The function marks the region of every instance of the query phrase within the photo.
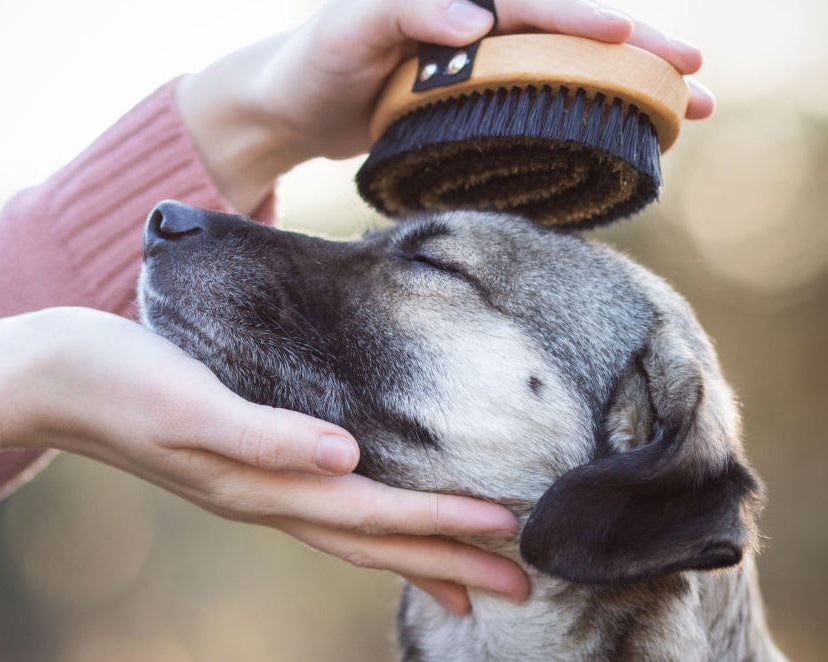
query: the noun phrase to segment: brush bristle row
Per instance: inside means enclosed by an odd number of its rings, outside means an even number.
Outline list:
[[[617,98],[609,100],[600,94],[590,98],[583,89],[540,87],[482,92],[440,101],[414,111],[392,123],[378,140],[356,178],[361,195],[387,215],[404,215],[421,210],[468,208],[515,212],[547,225],[595,226],[636,212],[656,198],[661,184],[660,155],[656,132],[646,115]]]

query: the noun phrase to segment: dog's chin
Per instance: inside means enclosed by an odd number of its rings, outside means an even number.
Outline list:
[[[175,334],[172,330],[164,313],[165,308],[167,308],[168,297],[151,284],[151,273],[145,263],[140,272],[137,288],[137,300],[140,324],[157,334],[162,336],[180,345],[176,340]]]
[[[151,305],[150,301],[151,297],[149,293],[149,287],[148,282],[149,276],[146,263],[141,268],[136,289],[138,310],[139,315],[138,319],[140,324],[157,333],[159,332],[153,326],[148,314],[149,309]]]
[[[205,338],[201,329],[196,325],[188,322],[186,312],[178,307],[159,289],[153,285],[151,273],[146,264],[141,269],[137,289],[137,299],[140,324],[151,331],[173,343],[198,360],[206,362],[207,358],[202,350],[205,346]]]

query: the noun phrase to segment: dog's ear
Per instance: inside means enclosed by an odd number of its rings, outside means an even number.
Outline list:
[[[532,512],[522,533],[520,549],[525,561],[545,573],[581,583],[610,584],[638,581],[682,570],[705,570],[738,564],[745,549],[755,544],[754,520],[761,503],[761,484],[741,458],[738,417],[730,390],[719,373],[711,348],[701,339],[695,353],[677,330],[662,325],[654,331],[646,348],[620,379],[610,401],[596,459],[563,475],[545,493]]]

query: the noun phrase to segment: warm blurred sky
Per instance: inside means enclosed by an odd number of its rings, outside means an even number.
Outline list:
[[[145,0],[139,4],[106,0],[75,0],[71,2],[4,0],[0,28],[0,79],[4,88],[0,110],[0,203],[24,185],[37,182],[81,150],[104,128],[152,89],[178,73],[195,70],[225,52],[266,35],[297,25],[321,3],[316,0],[235,0],[231,2],[196,0]],[[620,0],[613,4],[676,35],[699,43],[708,58],[701,77],[726,101],[762,99],[762,103],[792,104],[819,114],[828,114],[828,90],[818,82],[828,79],[828,4],[823,0],[736,0],[665,2],[661,0]],[[283,197],[288,218],[315,216],[325,208],[308,184],[324,176],[331,191],[326,204],[338,199],[337,207],[358,216],[363,212],[351,194],[350,178],[357,163],[336,164],[313,163],[298,170],[284,182]]]

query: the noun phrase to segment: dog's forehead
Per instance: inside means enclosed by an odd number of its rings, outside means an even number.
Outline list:
[[[469,267],[508,314],[520,318],[527,307],[535,309],[537,319],[554,320],[563,314],[569,327],[578,327],[577,322],[623,319],[640,313],[643,292],[638,274],[627,260],[599,245],[585,240],[579,236],[539,227],[523,218],[507,214],[466,210],[420,214],[407,219],[389,230],[385,240],[392,249],[401,246],[412,250],[423,247],[439,255],[449,257]],[[576,312],[576,319],[567,314]]]
[[[437,240],[441,246],[466,251],[466,257],[480,262],[505,261],[511,258],[513,251],[531,244],[538,238],[538,231],[524,220],[507,214],[462,210],[418,214],[399,221],[387,231],[387,238],[392,243],[408,242],[412,243]]]
[[[586,241],[576,235],[540,227],[519,216],[502,213],[459,210],[418,214],[402,220],[382,233],[381,241],[388,247],[404,246],[411,249],[423,246],[457,260],[473,268],[478,275],[485,277],[488,285],[524,300],[532,294],[546,298],[551,294],[569,294],[614,289],[622,281],[629,281],[630,274],[624,260],[597,244]]]

